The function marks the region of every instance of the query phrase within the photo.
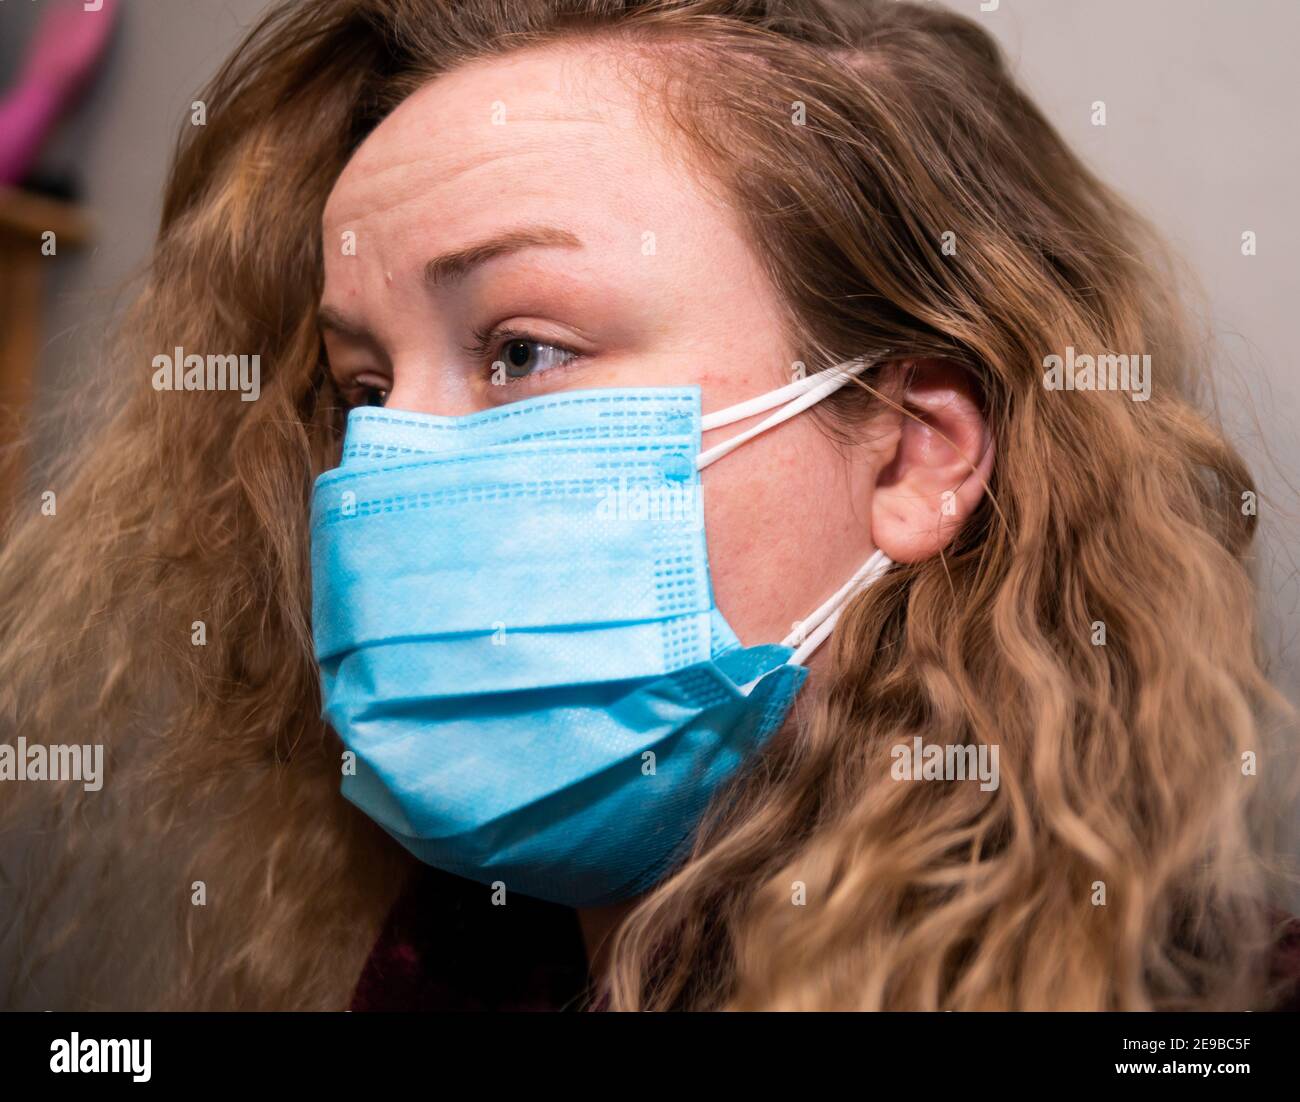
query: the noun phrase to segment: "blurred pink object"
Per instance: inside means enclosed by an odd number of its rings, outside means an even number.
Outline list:
[[[43,141],[86,83],[105,51],[118,14],[118,0],[70,0],[50,5],[38,26],[16,85],[0,102],[0,185],[16,184],[32,166]]]

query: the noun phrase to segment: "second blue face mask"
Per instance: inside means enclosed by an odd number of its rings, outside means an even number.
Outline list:
[[[702,417],[698,387],[561,392],[458,418],[359,408],[349,415],[342,465],[316,480],[312,520],[313,619],[326,717],[355,757],[355,771],[345,770],[342,792],[424,862],[456,874],[570,906],[595,906],[627,899],[656,884],[680,859],[709,800],[780,726],[807,674],[800,662],[827,636],[845,600],[890,565],[879,551],[790,640],[745,649],[713,603],[703,522],[700,470],[747,440],[820,400],[866,366],[854,362],[720,413]],[[702,431],[773,410],[768,419],[702,455]]]

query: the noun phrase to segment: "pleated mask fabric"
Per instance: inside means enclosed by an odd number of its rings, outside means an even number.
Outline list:
[[[317,478],[312,503],[313,630],[326,718],[350,752],[341,792],[423,862],[472,879],[578,908],[627,900],[654,885],[683,857],[707,803],[780,726],[807,675],[799,639],[744,648],[713,602],[701,498],[703,416],[699,387],[571,390],[458,417],[359,407],[349,413],[341,465]],[[889,565],[879,552],[824,609],[822,639],[852,590]],[[810,383],[776,392],[787,410],[816,391]]]

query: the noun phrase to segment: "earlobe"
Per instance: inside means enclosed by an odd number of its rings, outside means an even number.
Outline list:
[[[947,545],[980,503],[993,465],[993,442],[982,410],[981,393],[970,373],[947,361],[918,359],[894,367],[896,404],[881,415],[891,419],[872,500],[873,543],[897,563],[919,562],[934,555]]]

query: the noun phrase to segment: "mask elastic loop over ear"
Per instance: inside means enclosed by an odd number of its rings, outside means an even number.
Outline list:
[[[722,427],[772,409],[778,411],[755,426],[700,454],[697,458],[697,469],[703,469],[758,435],[790,419],[824,399],[877,362],[880,357],[859,357],[757,397],[701,417],[701,431]],[[871,584],[887,571],[893,561],[878,548],[841,588],[801,623],[801,628],[784,639],[781,645],[796,648],[788,663],[799,666],[830,636],[843,608],[859,589]],[[756,681],[745,687],[747,692]]]
[[[892,560],[881,551],[877,549],[847,583],[805,620],[798,631],[793,632],[781,644],[797,648],[789,660],[791,664],[801,665],[829,637],[843,609],[859,589],[867,587],[885,573],[892,564]]]
[[[804,378],[779,389],[702,417],[701,422],[702,432],[725,426],[780,406],[775,414],[749,429],[698,455],[696,468],[701,470],[756,436],[790,419],[819,402],[842,387],[853,377],[866,370],[874,362],[859,358]]]

